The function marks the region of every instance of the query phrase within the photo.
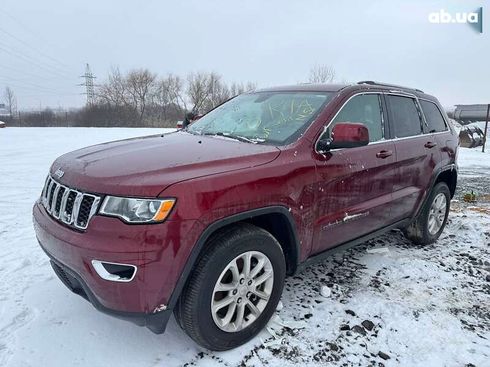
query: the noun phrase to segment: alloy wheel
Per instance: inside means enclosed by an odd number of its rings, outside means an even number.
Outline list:
[[[267,256],[261,252],[257,251],[247,251],[234,258],[225,268],[220,275],[214,287],[211,303],[211,310],[213,319],[217,327],[226,332],[237,332],[242,330],[252,324],[263,312],[268,302],[272,292],[274,283],[274,274],[271,262]]]
[[[447,198],[443,193],[439,193],[434,199],[431,206],[428,217],[428,230],[431,235],[435,235],[441,228],[443,224],[446,215],[447,203]]]

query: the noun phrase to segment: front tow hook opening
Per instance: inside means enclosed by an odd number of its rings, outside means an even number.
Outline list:
[[[129,264],[125,264],[96,260],[92,260],[92,265],[100,277],[105,280],[117,282],[129,282],[133,280],[135,276],[137,271],[137,267],[133,265]]]

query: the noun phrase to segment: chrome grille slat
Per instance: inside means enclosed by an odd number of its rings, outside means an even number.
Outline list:
[[[46,185],[43,201],[44,204],[46,205],[48,198],[50,186],[52,181],[50,177],[49,176]]]
[[[54,192],[51,199],[50,207],[50,211],[53,216],[56,217],[55,212],[56,201],[57,199],[60,187],[61,186],[57,183],[54,184],[56,185],[54,191]]]
[[[66,223],[65,218],[65,214],[67,199],[70,192],[70,189],[66,187],[64,192],[63,195],[60,207],[59,214],[58,218],[62,221]]]
[[[46,208],[50,213],[50,206],[51,202],[55,187],[54,188],[55,183],[54,180],[51,180],[48,190],[47,200],[46,204]]]
[[[60,185],[59,184],[57,191],[57,193],[55,197],[54,202],[53,216],[58,219],[60,218],[61,209],[61,205],[63,198],[64,195],[67,190],[66,186]]]
[[[44,204],[45,200],[47,189],[48,183],[50,179],[50,177],[48,176],[45,181],[45,184],[43,188],[41,196],[41,200],[42,200]]]
[[[92,194],[81,192],[63,185],[57,182],[49,175],[45,182],[41,196],[41,203],[49,214],[55,219],[63,223],[78,229],[86,229],[92,216],[96,214],[100,201],[100,197]],[[83,203],[83,210],[80,209]]]
[[[93,215],[97,214],[96,213],[99,205],[100,199],[100,197],[98,197],[94,196],[94,201],[91,208],[89,216],[90,219]]]
[[[78,192],[76,197],[72,213],[73,222],[74,226],[78,228],[77,223],[76,225],[79,212],[81,202],[83,198],[83,194],[79,192]]]

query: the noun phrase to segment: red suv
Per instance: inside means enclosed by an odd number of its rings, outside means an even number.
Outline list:
[[[260,90],[238,96],[219,106],[184,129],[169,133],[102,144],[67,153],[53,163],[40,198],[33,207],[34,224],[39,242],[51,261],[54,270],[65,285],[88,300],[99,310],[162,333],[172,312],[182,329],[199,344],[212,350],[227,350],[246,342],[262,329],[274,312],[281,295],[286,274],[294,274],[299,267],[339,249],[354,245],[394,228],[402,229],[414,243],[423,245],[436,241],[444,228],[457,181],[456,162],[458,139],[438,101],[419,90],[367,81],[352,85],[300,85]]]

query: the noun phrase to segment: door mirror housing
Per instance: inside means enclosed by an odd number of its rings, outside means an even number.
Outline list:
[[[205,115],[201,114],[199,114],[199,115],[192,112],[187,112],[189,113],[186,113],[183,121],[177,121],[177,126],[176,124],[177,129],[181,129],[188,126],[198,120]]]
[[[369,144],[369,132],[366,126],[362,123],[340,122],[335,125],[331,134],[331,138],[324,138],[319,140],[317,147],[318,151],[327,151],[332,149],[360,147]]]

